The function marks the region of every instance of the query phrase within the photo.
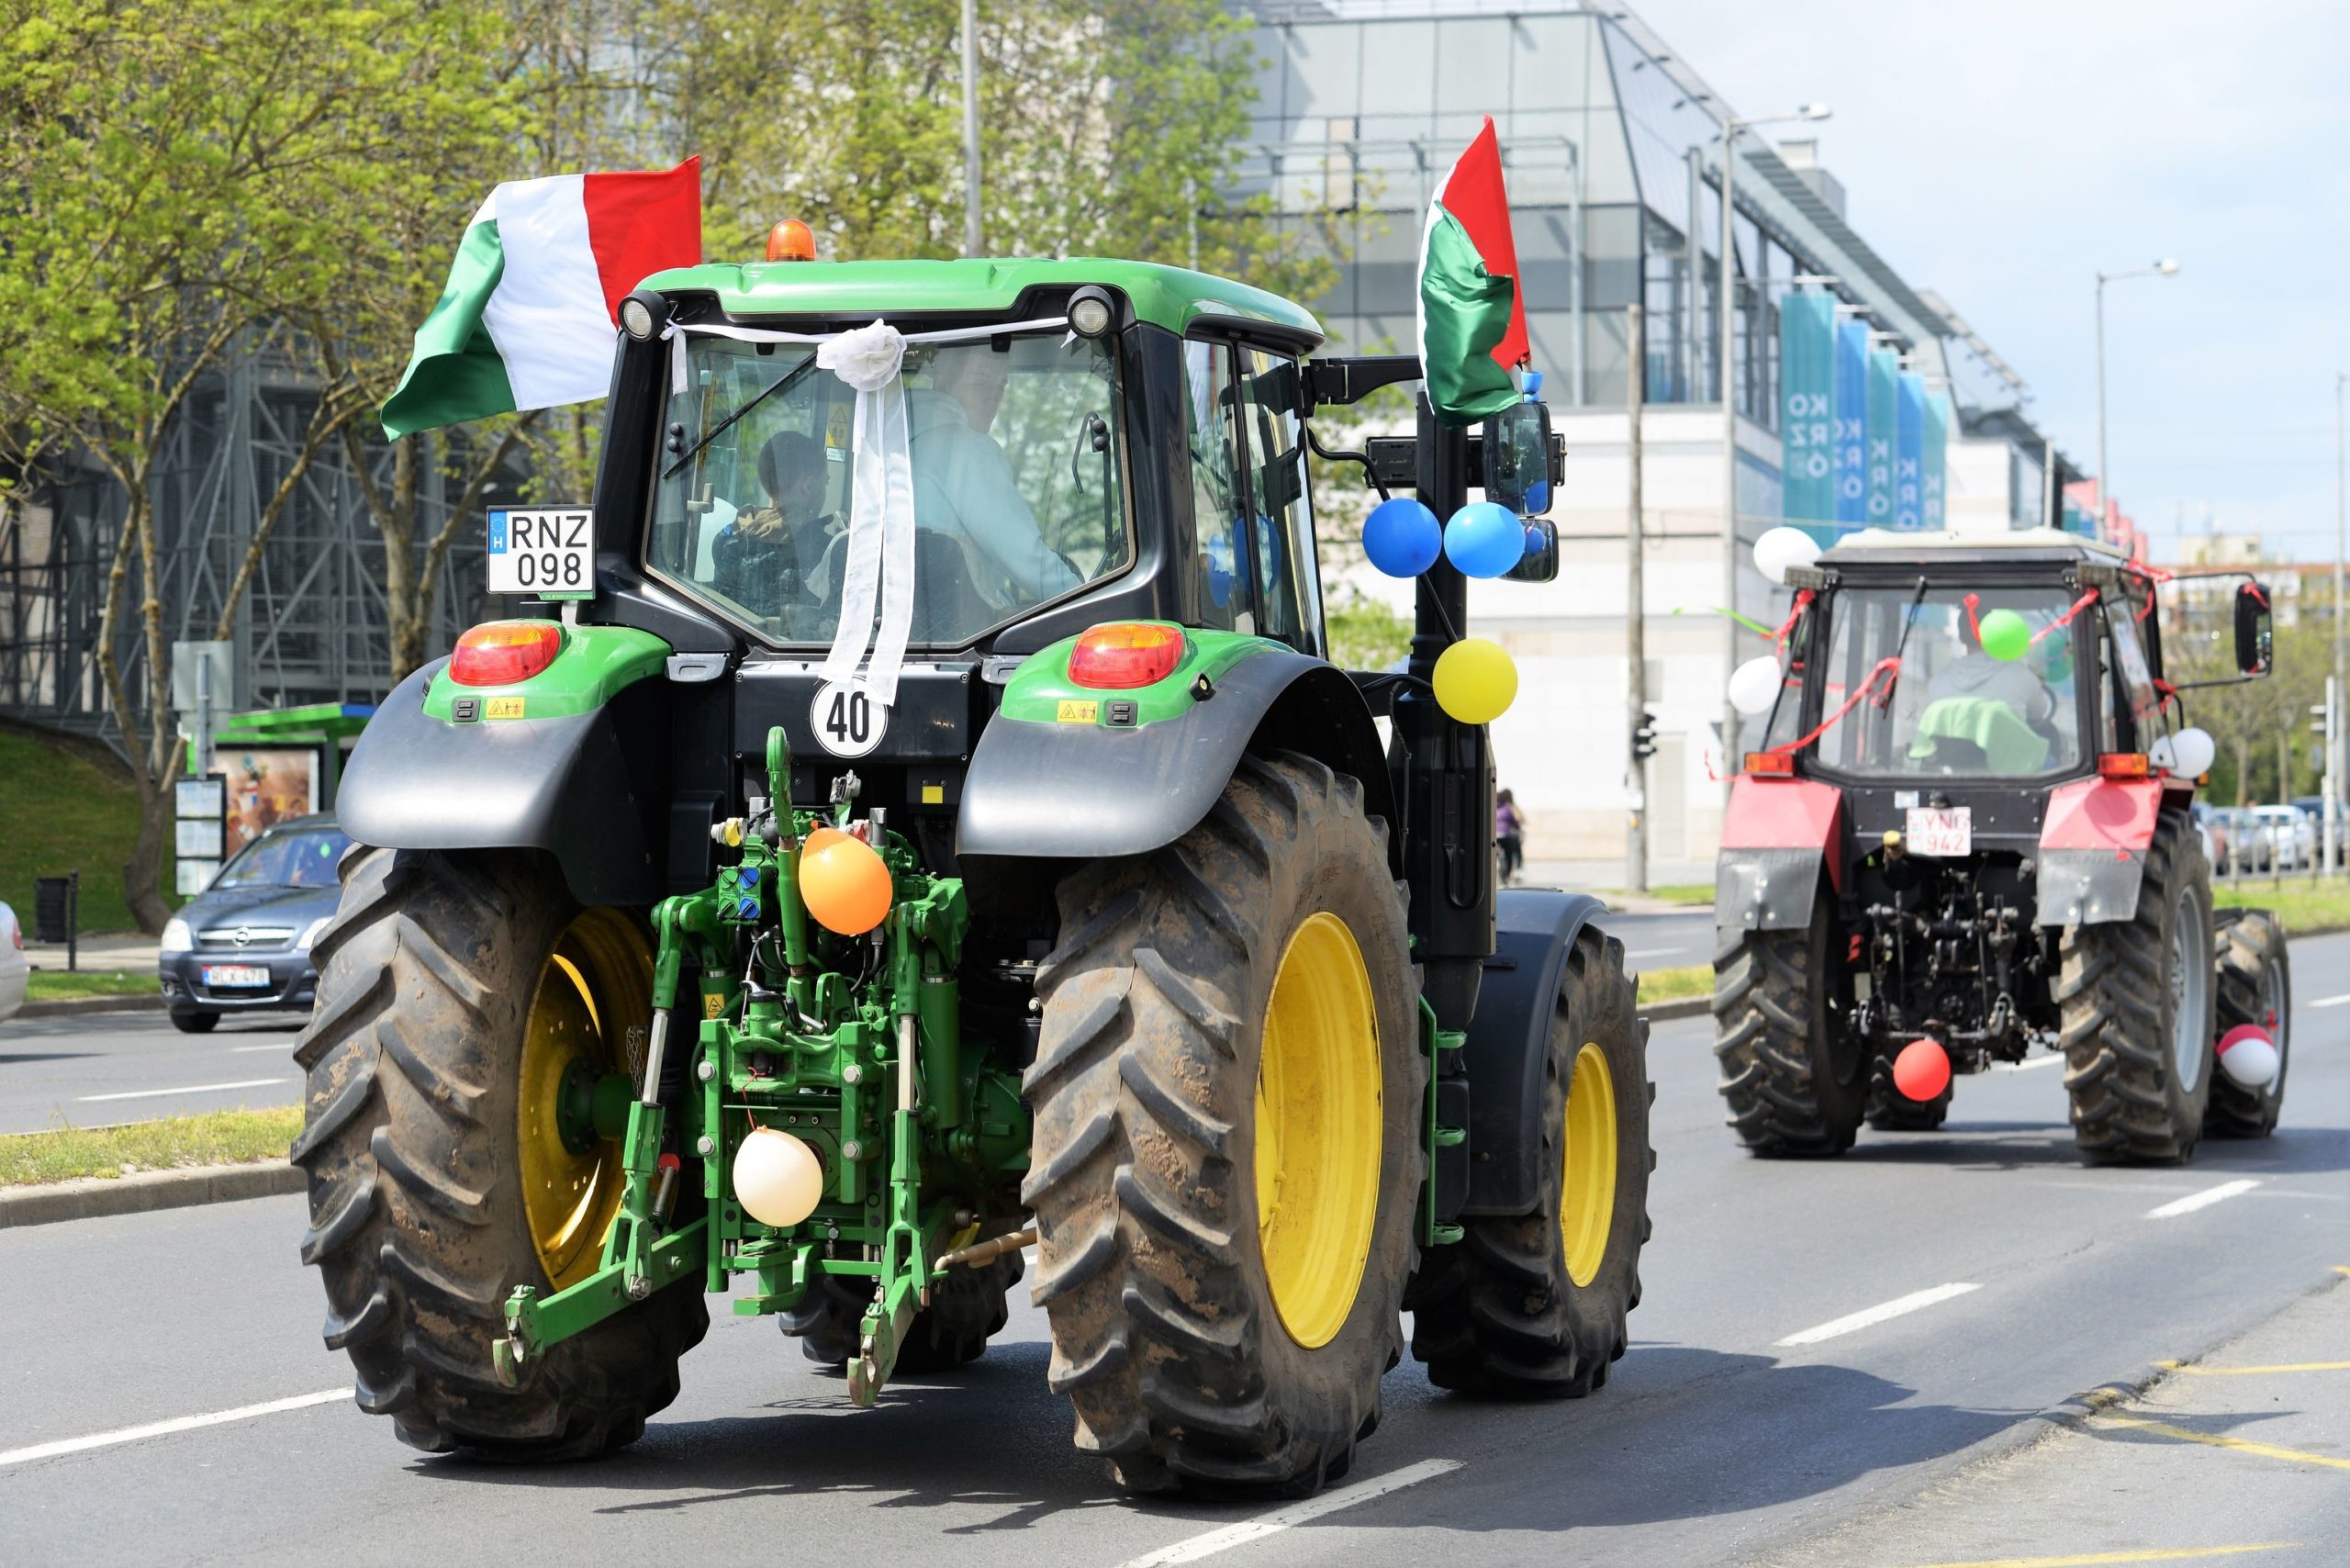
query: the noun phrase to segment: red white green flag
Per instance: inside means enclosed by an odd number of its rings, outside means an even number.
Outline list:
[[[1427,389],[1434,409],[1446,422],[1462,426],[1502,410],[1520,397],[1508,373],[1528,362],[1530,353],[1499,146],[1493,120],[1487,116],[1481,130],[1440,184],[1427,213],[1420,261],[1418,336]]]
[[[491,415],[590,400],[606,395],[610,376],[617,307],[649,274],[702,260],[698,157],[666,172],[570,174],[498,185],[478,210],[461,242],[443,294],[417,334],[411,361],[381,415],[389,438]]]

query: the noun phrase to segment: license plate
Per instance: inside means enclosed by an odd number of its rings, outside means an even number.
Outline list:
[[[203,984],[208,989],[268,988],[273,982],[267,968],[246,966],[206,966],[201,970]]]
[[[1971,855],[1971,807],[1940,808],[1912,808],[1907,812],[1907,848],[1910,853],[1930,857],[1963,857]]]

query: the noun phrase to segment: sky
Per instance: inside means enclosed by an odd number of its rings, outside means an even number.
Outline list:
[[[1769,133],[1818,138],[1822,163],[1846,186],[1849,221],[1910,283],[1936,289],[2031,386],[2033,419],[2083,470],[2096,465],[2095,275],[2176,257],[2177,277],[2117,281],[2107,287],[2108,459],[2114,492],[2165,560],[2183,529],[2259,533],[2271,554],[2329,561],[2335,552],[2334,381],[2350,356],[2350,3],[2248,0],[2225,6],[2168,0],[1994,0],[1926,5],[1919,0],[1627,0],[1742,116],[1826,101],[1831,119]]]

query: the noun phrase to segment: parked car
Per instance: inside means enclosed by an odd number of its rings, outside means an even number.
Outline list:
[[[2314,866],[2317,840],[2315,824],[2309,814],[2289,804],[2253,807],[2252,814],[2266,842],[2271,864],[2279,870],[2299,870]]]
[[[2231,826],[2225,810],[2197,801],[2190,807],[2190,818],[2200,835],[2207,862],[2216,874],[2224,874],[2227,868],[2227,855],[2232,836]]]
[[[274,824],[230,859],[206,890],[166,924],[160,946],[160,982],[173,1025],[185,1033],[207,1032],[228,1013],[309,1009],[314,1002],[317,977],[308,955],[313,940],[335,913],[341,892],[336,865],[350,842],[329,815],[313,815]]]
[[[21,926],[11,906],[0,902],[0,1020],[5,1020],[18,1012],[25,1001],[30,965],[25,955]]]

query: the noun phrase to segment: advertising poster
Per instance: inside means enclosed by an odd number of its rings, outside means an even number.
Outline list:
[[[224,778],[227,796],[223,855],[232,857],[269,826],[318,810],[318,755],[313,747],[274,749],[223,748],[215,756],[214,773]]]

